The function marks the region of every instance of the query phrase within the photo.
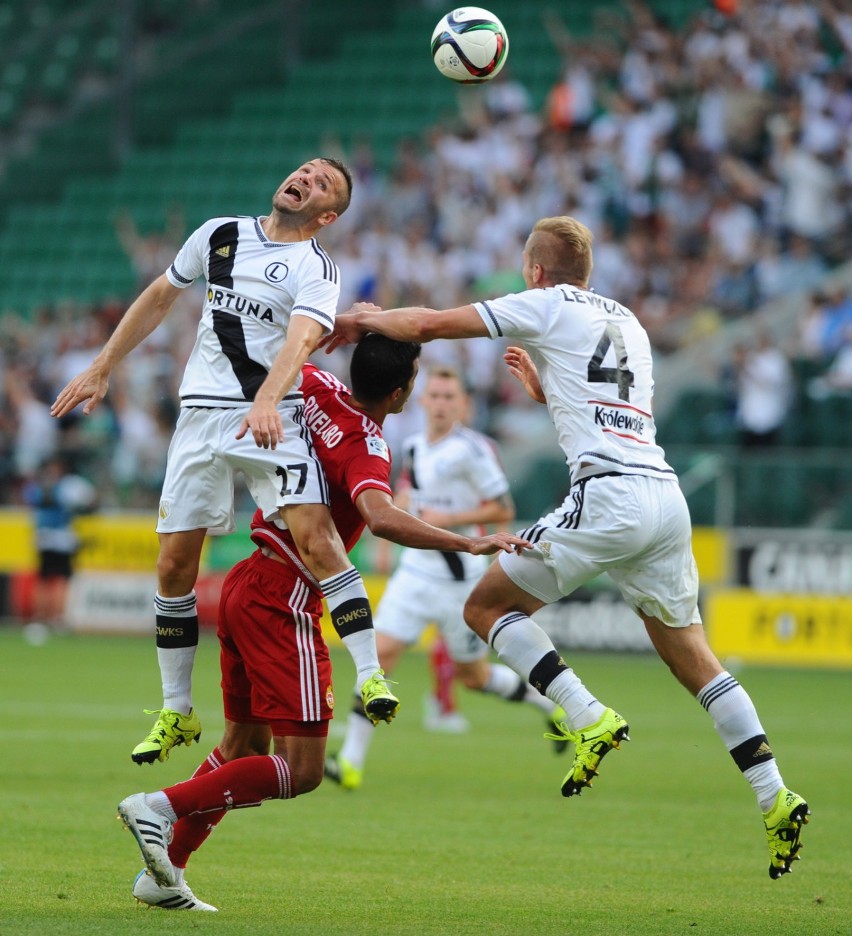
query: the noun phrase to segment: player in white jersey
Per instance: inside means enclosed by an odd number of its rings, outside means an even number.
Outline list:
[[[404,440],[401,482],[395,496],[396,503],[424,521],[469,536],[475,536],[482,525],[508,523],[516,517],[509,484],[490,439],[462,424],[471,403],[459,373],[450,367],[431,368],[419,401],[426,417],[425,430]],[[385,673],[392,674],[404,652],[418,641],[430,623],[440,630],[457,676],[467,688],[493,694],[507,700],[529,702],[546,713],[549,722],[555,723],[562,717],[554,705],[508,667],[488,660],[488,645],[464,624],[463,609],[468,596],[489,565],[487,557],[455,552],[406,548],[402,551],[397,568],[389,580],[376,612],[375,625],[379,663]],[[347,734],[339,753],[326,760],[326,775],[348,790],[360,787],[374,727],[365,717],[358,696],[347,721]]]
[[[785,787],[752,700],[734,677],[724,669],[708,645],[697,606],[698,585],[687,506],[673,472],[656,443],[651,405],[653,392],[650,341],[631,310],[589,291],[592,262],[591,232],[572,217],[544,218],[536,224],[523,250],[525,292],[442,311],[421,308],[363,312],[338,318],[329,349],[372,330],[398,340],[428,341],[439,338],[516,337],[525,347],[508,352],[507,362],[534,398],[547,404],[571,473],[572,488],[561,506],[524,532],[537,548],[493,562],[465,605],[465,621],[520,675],[566,711],[562,735],[575,743],[574,762],[562,785],[563,796],[578,794],[591,783],[604,756],[628,737],[628,724],[621,715],[601,703],[566,664],[531,615],[606,570],[641,618],[656,649],[676,677],[703,705],[735,762],[753,788],[763,814],[773,880],[790,871],[800,847],[800,831],[810,812],[804,799]]]
[[[170,447],[159,511],[158,592],[155,599],[157,644],[163,687],[163,704],[151,733],[133,750],[132,759],[139,764],[166,760],[172,746],[199,740],[201,727],[191,699],[191,675],[198,638],[195,586],[205,534],[234,530],[234,476],[238,470],[244,474],[253,497],[267,519],[279,515],[289,529],[303,559],[325,594],[334,625],[353,657],[368,718],[391,721],[399,705],[379,671],[370,607],[361,577],[350,561],[329,514],[327,485],[305,421],[300,386],[302,366],[334,322],[339,294],[338,269],[314,237],[348,208],[352,187],[351,172],[336,159],[318,158],[308,161],[284,180],[273,195],[271,213],[261,217],[221,217],[207,221],[190,236],[167,271],[140,293],[90,367],[71,381],[58,395],[51,413],[60,418],[84,401],[87,415],[104,399],[112,369],[163,321],[179,292],[203,275],[207,288],[196,340],[180,386],[181,411]]]

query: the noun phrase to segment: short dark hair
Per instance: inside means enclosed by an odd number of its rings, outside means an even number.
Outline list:
[[[345,180],[347,189],[346,193],[341,195],[336,208],[338,215],[342,215],[349,206],[351,199],[353,187],[353,178],[352,173],[348,166],[339,159],[332,157],[320,156],[319,159],[323,162],[331,166],[342,174]]]
[[[356,344],[350,364],[350,384],[355,398],[365,403],[377,403],[389,396],[395,390],[407,386],[414,374],[415,364],[421,352],[420,343],[397,341],[375,333],[368,333]]]

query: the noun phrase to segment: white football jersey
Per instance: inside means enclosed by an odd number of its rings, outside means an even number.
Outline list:
[[[339,270],[315,239],[290,243],[274,243],[266,237],[257,217],[221,217],[208,220],[189,237],[166,274],[172,284],[183,289],[203,275],[208,283],[201,319],[180,389],[181,405],[230,408],[250,404],[285,341],[291,315],[304,315],[319,322],[328,333],[333,327],[339,296]],[[286,398],[297,398],[301,376]]]
[[[445,512],[457,512],[475,509],[485,500],[495,499],[509,492],[509,484],[492,444],[484,435],[457,424],[447,435],[431,444],[423,432],[409,437],[403,445],[403,469],[410,484],[409,511],[416,516],[425,508]],[[401,554],[400,567],[419,574],[447,580],[466,580],[479,577],[487,566],[487,557],[453,552],[407,548]],[[476,536],[479,532],[475,526],[453,529],[466,536]]]
[[[655,426],[652,414],[653,383],[651,350],[648,335],[631,311],[615,301],[570,285],[541,289],[533,289],[474,304],[493,338],[516,337],[526,347],[537,368],[550,413],[574,482],[589,474],[610,471],[670,478],[676,477],[655,440]]]

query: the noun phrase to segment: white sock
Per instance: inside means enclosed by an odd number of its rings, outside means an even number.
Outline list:
[[[153,793],[145,794],[145,801],[149,808],[157,814],[167,819],[173,823],[177,822],[178,818],[167,795],[163,791],[158,791]]]
[[[347,730],[343,745],[339,753],[340,758],[347,761],[357,769],[363,769],[368,754],[371,741],[373,737],[374,727],[370,721],[362,715],[351,711],[347,720]]]
[[[599,719],[606,709],[586,688],[574,672],[565,665],[546,633],[529,617],[518,612],[513,612],[503,616],[496,621],[489,632],[488,641],[498,654],[515,672],[531,684],[534,689],[564,709],[569,727],[576,730],[592,725]]]
[[[333,625],[352,658],[356,668],[358,689],[380,668],[378,659],[370,605],[362,578],[353,565],[346,570],[319,582],[328,606]]]
[[[764,813],[771,807],[778,792],[784,785],[755,708],[747,692],[728,672],[722,672],[698,692],[697,699],[712,717],[717,731],[735,762],[755,791],[761,809]]]
[[[499,663],[490,664],[488,679],[482,688],[483,692],[494,694],[506,699],[511,699],[519,693],[521,686],[526,685],[522,678],[507,666]]]
[[[176,867],[173,866],[175,874],[175,885],[173,886],[179,887],[185,884],[185,869]]]
[[[196,595],[193,590],[188,595],[174,598],[167,598],[157,594],[155,599],[157,652],[163,691],[163,707],[187,714],[192,710],[192,674],[198,642],[198,623]]]
[[[356,667],[356,677],[357,687],[359,692],[364,683],[375,674],[379,667],[374,629],[370,629],[356,632],[341,638],[344,644],[352,657]]]
[[[539,708],[549,714],[555,706],[546,696],[541,695],[513,671],[509,667],[499,663],[491,663],[488,678],[482,689],[483,692],[497,695],[507,700],[527,702]]]
[[[532,686],[525,684],[525,692],[522,701],[538,708],[543,712],[548,715],[552,714],[555,708],[554,704],[549,698],[538,693]]]
[[[606,710],[605,706],[591,693],[571,669],[566,669],[555,678],[548,693],[548,697],[562,707],[566,714],[566,720],[570,728],[576,731],[594,724],[599,720]]]

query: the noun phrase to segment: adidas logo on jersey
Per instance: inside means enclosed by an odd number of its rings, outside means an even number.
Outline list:
[[[216,254],[224,258],[228,258],[230,255],[230,245],[226,245],[215,250]]]

